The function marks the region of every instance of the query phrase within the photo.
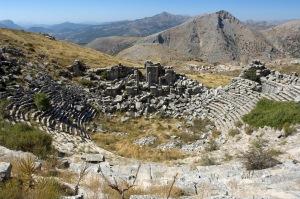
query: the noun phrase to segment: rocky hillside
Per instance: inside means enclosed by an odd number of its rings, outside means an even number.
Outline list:
[[[218,12],[193,18],[183,24],[173,28],[147,37],[133,47],[125,50],[120,53],[121,57],[144,59],[144,55],[148,54],[149,48],[145,46],[161,46],[167,53],[169,48],[185,56],[203,60],[210,62],[232,62],[230,61],[246,62],[250,59],[256,57],[266,60],[280,56],[280,52],[269,42],[265,38],[261,33],[251,29],[229,13],[225,11],[220,11]],[[158,56],[163,57],[167,56],[167,54],[163,52]],[[136,52],[140,52],[137,56]]]
[[[272,28],[268,29],[263,32],[267,39],[272,43],[273,43],[276,48],[283,52],[284,52],[293,57],[300,57],[300,20],[293,20],[295,21],[290,21]]]
[[[13,46],[21,50],[28,59],[32,61],[44,62],[61,66],[68,66],[76,59],[82,60],[90,66],[93,67],[105,67],[115,65],[119,63],[134,65],[134,63],[117,58],[91,49],[82,47],[78,45],[66,42],[61,41],[57,41],[50,37],[39,34],[32,33],[21,31],[5,29],[0,29],[0,45],[5,46]]]

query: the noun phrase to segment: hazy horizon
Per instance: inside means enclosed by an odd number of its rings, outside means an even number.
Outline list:
[[[1,20],[9,19],[20,25],[34,25],[41,24],[46,25],[57,24],[65,22],[92,24],[126,20],[132,20],[155,15],[165,11],[174,14],[193,16],[208,13],[215,12],[219,10],[226,10],[241,20],[270,21],[277,21],[295,19],[300,18],[300,13],[298,10],[300,7],[300,1],[294,0],[263,0],[245,0],[241,1],[225,0],[191,0],[187,1],[181,0],[173,0],[172,2],[165,0],[139,1],[140,0],[103,0],[99,1],[93,0],[86,1],[80,0],[67,0],[61,1],[57,0],[47,1],[30,0],[24,1],[13,0],[7,1],[1,0],[0,17]]]

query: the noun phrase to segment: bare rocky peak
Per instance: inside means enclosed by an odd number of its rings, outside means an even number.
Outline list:
[[[229,12],[224,10],[221,10],[215,13],[212,14],[217,14],[219,18],[220,17],[222,19],[226,19],[234,21],[240,21],[230,13]]]
[[[141,58],[145,55],[150,54],[149,49],[149,45],[159,45],[166,49],[161,52],[161,58],[170,56],[165,53],[170,51],[169,49],[174,50],[186,57],[204,60],[210,62],[247,62],[251,59],[257,57],[263,60],[267,60],[279,56],[280,53],[275,49],[273,45],[269,43],[261,33],[249,28],[239,20],[227,11],[222,10],[218,12],[195,17],[180,25],[167,30],[147,37],[134,46],[121,52],[120,55],[129,58],[133,58],[137,55],[131,56],[132,53],[140,52]]]

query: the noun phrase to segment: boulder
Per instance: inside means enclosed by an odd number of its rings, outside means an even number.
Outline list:
[[[73,64],[67,68],[69,69],[68,70],[73,73],[74,76],[81,76],[86,72],[87,68],[87,67],[84,63],[79,60],[75,60]]]
[[[101,154],[88,154],[83,157],[81,158],[84,160],[86,161],[84,162],[95,164],[102,162],[106,161],[105,160],[105,157]]]
[[[11,176],[11,171],[12,167],[11,163],[4,162],[0,162],[0,182],[2,182],[9,179]]]
[[[83,195],[78,195],[74,196],[64,196],[60,198],[62,199],[84,199]]]
[[[132,195],[132,197],[131,195],[129,199],[163,199],[163,198],[158,196],[152,195]]]

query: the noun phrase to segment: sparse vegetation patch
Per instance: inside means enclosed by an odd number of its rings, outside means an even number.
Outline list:
[[[295,124],[300,123],[300,104],[293,102],[278,102],[266,99],[261,99],[257,104],[255,108],[248,114],[243,117],[243,121],[252,126],[257,128],[261,127],[268,126],[281,129],[285,126],[283,125],[291,124]]]
[[[47,95],[48,94],[42,93],[36,93],[34,96],[34,102],[36,106],[39,110],[43,111],[47,110],[50,106],[50,101]]]
[[[243,153],[242,156],[244,163],[245,166],[247,170],[259,170],[269,168],[274,166],[279,163],[274,157],[278,155],[279,154],[277,150],[272,149],[268,148],[267,143],[267,141],[261,138],[258,138],[251,143],[247,152]]]

